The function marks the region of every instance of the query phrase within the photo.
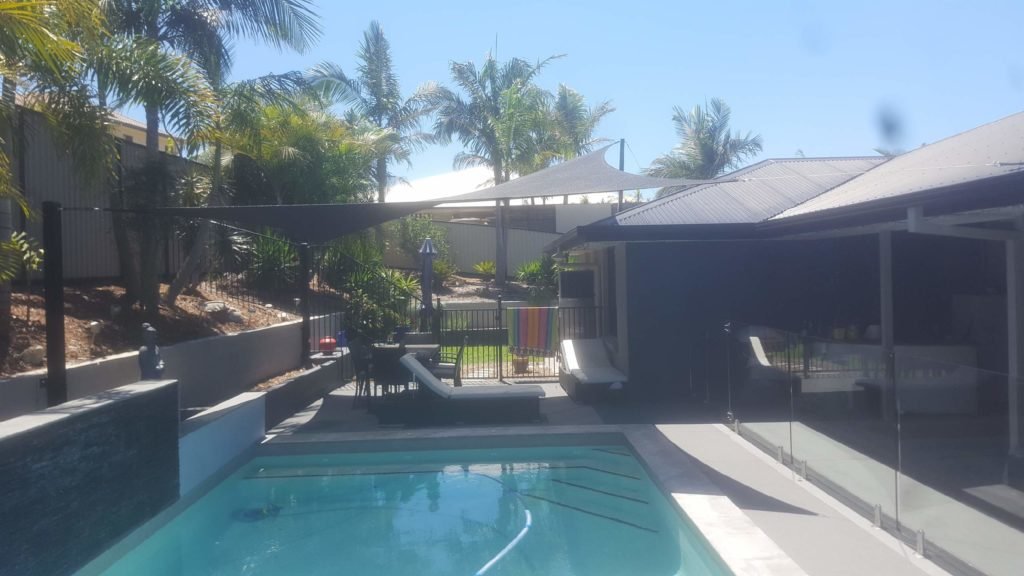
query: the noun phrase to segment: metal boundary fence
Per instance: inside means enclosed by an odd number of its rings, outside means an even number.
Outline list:
[[[598,306],[549,308],[554,314],[554,335],[547,350],[514,351],[510,345],[508,314],[509,310],[520,310],[522,307],[507,307],[500,300],[493,304],[486,303],[474,308],[441,307],[437,312],[439,316],[439,339],[444,353],[452,355],[464,344],[465,348],[462,366],[462,379],[505,380],[556,379],[559,371],[558,350],[561,340],[599,337],[604,334],[601,310]]]
[[[73,284],[95,282],[120,285],[124,263],[147,268],[157,278],[161,300],[199,242],[203,242],[202,257],[194,259],[185,293],[201,298],[203,311],[242,318],[248,315],[277,315],[279,321],[302,318],[302,352],[295,365],[304,365],[322,339],[335,338],[342,331],[373,340],[382,340],[400,326],[417,326],[422,305],[416,295],[390,278],[382,267],[364,264],[348,255],[343,244],[311,245],[291,241],[270,232],[248,230],[217,221],[162,216],[103,208],[66,208],[48,201],[43,206],[44,283],[47,333],[47,377],[45,382],[50,406],[67,400],[64,318],[65,289]]]

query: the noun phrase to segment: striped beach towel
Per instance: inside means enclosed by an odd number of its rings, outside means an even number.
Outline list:
[[[533,307],[529,308],[514,308],[506,310],[506,324],[508,331],[510,351],[522,355],[553,355],[558,345],[558,328],[557,323],[558,309],[553,307]]]

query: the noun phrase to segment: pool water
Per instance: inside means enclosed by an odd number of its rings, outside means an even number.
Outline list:
[[[500,449],[325,454],[254,458],[104,571],[107,575],[337,575],[341,574],[444,575],[719,575],[728,573],[715,554],[650,481],[643,467],[623,445]]]

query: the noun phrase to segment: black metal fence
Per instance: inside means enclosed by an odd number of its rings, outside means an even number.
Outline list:
[[[552,315],[549,337],[546,348],[528,350],[516,349],[510,340],[509,311],[522,310],[521,306],[509,307],[500,302],[444,306],[437,311],[439,322],[439,340],[445,353],[454,354],[465,343],[462,373],[463,379],[553,379],[558,377],[558,350],[561,339],[598,338],[604,334],[602,309],[595,306],[546,308]],[[543,326],[535,328],[545,330]]]
[[[295,243],[268,231],[247,230],[221,222],[106,209],[60,207],[53,203],[44,206],[45,282],[47,305],[48,372],[54,380],[52,403],[59,403],[66,395],[64,368],[66,358],[62,320],[66,298],[83,304],[103,306],[111,321],[135,333],[142,320],[162,317],[153,312],[152,302],[163,306],[170,292],[181,292],[175,304],[190,313],[215,316],[220,323],[237,323],[240,330],[302,319],[303,360],[324,341],[342,332],[381,341],[398,327],[419,325],[421,305],[414,280],[394,274],[378,264],[365,264],[349,255],[345,244],[313,245]],[[151,303],[148,312],[124,304],[136,301]],[[39,274],[26,277],[26,290]]]

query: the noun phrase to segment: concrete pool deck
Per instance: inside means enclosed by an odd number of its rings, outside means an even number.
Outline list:
[[[270,444],[360,441],[385,439],[466,438],[485,436],[527,436],[541,434],[575,434],[624,433],[648,466],[654,478],[698,526],[737,574],[763,574],[840,576],[869,574],[935,576],[947,574],[929,561],[915,556],[912,550],[806,482],[798,481],[792,473],[717,422],[717,415],[699,407],[619,407],[578,405],[570,400],[557,384],[542,383],[548,396],[541,401],[543,423],[489,428],[471,427],[417,428],[381,427],[364,409],[352,409],[353,387],[349,383],[272,429]]]

